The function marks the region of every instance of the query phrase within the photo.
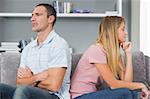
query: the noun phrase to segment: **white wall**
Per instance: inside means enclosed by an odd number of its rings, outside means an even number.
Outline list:
[[[140,35],[139,37],[140,33],[140,0],[131,0],[131,39],[133,46],[133,50],[139,50],[140,46]]]
[[[98,29],[101,18],[58,18],[58,19],[55,26],[57,32],[59,32],[61,36],[63,36],[68,42],[71,48],[72,47],[73,48],[73,52],[78,53],[83,53],[89,46],[90,45],[96,41],[96,38],[98,34]],[[32,31],[31,29],[30,18],[2,18],[4,19],[0,20],[0,26],[2,26],[3,28],[0,27],[0,41],[18,41],[22,39],[28,40],[29,39],[33,36],[35,35]],[[34,1],[28,0],[1,0],[2,2],[0,2],[0,11],[19,12],[30,12],[33,8],[35,4],[40,2],[41,1],[48,2],[52,0],[32,0]],[[128,27],[127,28],[129,33],[129,37],[130,39],[131,17],[131,1],[129,0],[122,0],[123,8],[122,7],[123,16],[125,17],[127,24]],[[109,5],[103,7],[103,6],[100,5],[100,10],[105,7],[108,8],[110,4],[107,4]],[[97,5],[100,0],[94,0],[98,2],[94,3]],[[102,0],[105,1],[109,1],[107,0]],[[87,3],[91,4],[88,2],[87,2]],[[108,0],[111,1],[113,0]],[[24,5],[29,5],[27,6]],[[73,0],[75,1],[77,0]]]

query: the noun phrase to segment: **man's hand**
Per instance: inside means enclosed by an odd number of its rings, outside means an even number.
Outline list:
[[[46,79],[47,79],[48,75],[48,71],[44,71],[40,73],[33,75],[35,76],[35,80],[38,81],[42,81]]]
[[[29,69],[31,68],[25,67],[19,67],[17,74],[17,75],[19,78],[30,77],[33,75],[31,70]]]

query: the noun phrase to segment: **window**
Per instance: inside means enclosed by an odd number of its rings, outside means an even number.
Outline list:
[[[149,41],[150,43],[150,0],[140,0],[140,50],[146,55],[150,56],[150,46]]]

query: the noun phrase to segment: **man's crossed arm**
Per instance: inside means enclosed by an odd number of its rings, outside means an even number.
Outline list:
[[[17,78],[16,81],[17,85],[30,85],[35,86],[35,85],[41,88],[49,90],[53,92],[57,92],[60,88],[62,84],[65,74],[67,68],[62,67],[56,68],[50,68],[46,71],[44,71],[40,73],[34,75],[30,69],[31,68],[25,67],[20,67],[18,70],[17,74]],[[38,85],[37,83],[38,81]]]

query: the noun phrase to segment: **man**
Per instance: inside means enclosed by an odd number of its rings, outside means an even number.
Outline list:
[[[54,8],[51,5],[47,4],[38,4],[33,11],[31,20],[32,24],[32,29],[33,31],[38,33],[36,39],[25,47],[22,53],[21,59],[20,66],[18,70],[16,82],[17,83],[17,87],[15,88],[8,85],[2,84],[0,84],[1,98],[2,99],[54,99],[69,99],[70,97],[69,93],[70,79],[70,69],[71,71],[70,62],[70,54],[68,45],[65,40],[58,35],[53,29],[56,19],[56,12]]]

